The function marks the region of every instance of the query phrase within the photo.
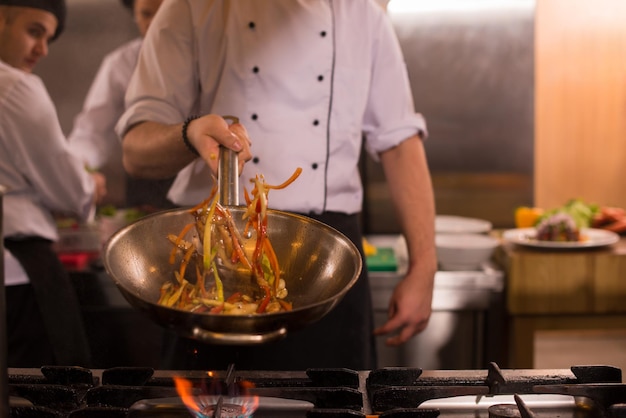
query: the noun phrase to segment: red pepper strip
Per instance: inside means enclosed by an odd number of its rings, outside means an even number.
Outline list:
[[[257,271],[259,268],[262,251],[266,235],[264,232],[263,223],[261,219],[257,224],[257,236],[256,245],[253,254],[253,259],[256,265]],[[258,213],[257,218],[259,218],[262,216]]]
[[[241,296],[242,296],[240,292],[235,292],[225,301],[229,303],[234,303],[240,300]]]
[[[204,305],[198,305],[191,311],[195,313],[200,313],[207,312],[208,310],[208,308]]]
[[[216,306],[215,306],[210,309],[210,313],[218,313],[222,312],[224,308],[224,304]]]
[[[269,303],[271,298],[270,289],[268,286],[263,286],[263,290],[265,291],[265,296],[257,309],[257,313],[264,313]]]
[[[186,225],[185,226],[177,237],[174,243],[174,246],[170,254],[169,263],[174,265],[176,253],[179,248],[181,242],[183,238],[187,233],[194,225],[195,224],[191,223]]]

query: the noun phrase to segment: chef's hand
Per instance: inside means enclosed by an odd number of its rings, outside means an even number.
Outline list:
[[[432,310],[432,294],[434,283],[434,272],[432,268],[414,267],[407,275],[395,288],[388,307],[388,319],[386,323],[374,331],[375,335],[393,334],[386,341],[387,346],[397,346],[406,342],[414,336],[426,329]]]
[[[95,204],[100,204],[103,200],[107,193],[106,177],[102,173],[98,172],[90,172],[95,184],[94,201]]]
[[[187,137],[192,146],[197,150],[201,157],[209,166],[214,174],[217,175],[218,168],[219,146],[222,145],[238,153],[239,173],[243,170],[243,165],[253,157],[250,150],[251,142],[245,128],[241,123],[237,122],[230,124],[226,119],[216,115],[209,114],[193,120],[187,125]]]

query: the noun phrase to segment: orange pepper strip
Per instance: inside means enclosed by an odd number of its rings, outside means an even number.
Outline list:
[[[187,233],[194,225],[194,223],[192,223],[185,225],[185,226],[177,237],[175,241],[174,246],[170,254],[169,263],[174,265],[176,253],[179,248],[181,242],[183,238]]]
[[[302,171],[302,168],[298,167],[291,176],[291,177],[281,184],[276,186],[268,185],[264,186],[270,189],[282,189],[288,186],[294,181],[298,178]]]
[[[180,278],[184,278],[186,270],[187,264],[188,266],[189,261],[195,250],[195,249],[192,245],[186,252],[184,256],[183,260],[180,266]]]
[[[278,290],[280,276],[280,272],[278,260],[274,250],[269,239],[265,239],[264,244],[265,252],[268,257],[271,266],[274,273],[274,286],[275,294]]]
[[[209,295],[205,288],[205,277],[203,273],[201,272],[200,268],[197,263],[196,266],[196,274],[197,278],[196,282],[196,286],[199,290],[200,294],[203,298],[207,298],[210,296]]]
[[[263,286],[263,290],[265,291],[265,295],[262,301],[257,309],[257,313],[264,313],[269,303],[271,298],[270,289],[268,286]]]
[[[194,214],[199,210],[203,208],[208,205],[212,198],[212,194],[210,197],[204,200],[195,206],[188,210],[190,211],[187,212]]]
[[[233,235],[232,236],[234,251],[237,257],[233,256],[233,259],[237,258],[246,268],[251,269],[252,267],[250,264],[243,251],[242,246],[237,238]]]
[[[207,206],[213,198],[214,196],[217,192],[217,186],[215,183],[214,185],[211,192],[209,197],[190,209],[188,213],[194,213],[203,208]]]
[[[287,311],[291,311],[293,308],[293,306],[291,302],[288,302],[281,299],[278,299],[279,304],[281,305],[283,309]]]

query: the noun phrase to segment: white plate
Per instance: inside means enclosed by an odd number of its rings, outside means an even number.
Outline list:
[[[504,240],[515,244],[533,247],[544,248],[572,249],[598,247],[610,245],[619,241],[619,235],[613,232],[600,229],[585,228],[581,229],[581,235],[586,238],[584,241],[570,242],[544,241],[540,241],[536,239],[536,228],[519,228],[505,231],[502,236]]]
[[[440,233],[486,233],[492,229],[492,224],[486,220],[450,215],[437,215],[435,219],[435,232]]]

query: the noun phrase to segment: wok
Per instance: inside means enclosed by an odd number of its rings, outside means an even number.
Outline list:
[[[268,211],[268,235],[276,253],[289,294],[287,299],[293,303],[293,310],[285,312],[239,315],[194,313],[157,304],[161,286],[167,281],[172,281],[178,264],[169,265],[169,256],[173,244],[166,238],[168,234],[176,235],[194,219],[187,209],[174,209],[149,215],[121,229],[106,242],[103,253],[103,262],[107,272],[130,304],[148,314],[155,322],[184,336],[215,344],[252,345],[280,339],[290,332],[304,327],[320,319],[335,307],[357,280],[362,267],[361,256],[355,245],[346,237],[328,225],[300,215],[274,210]],[[219,272],[223,278],[225,295],[229,295],[236,289],[251,293],[259,288],[246,271],[225,269]],[[233,205],[230,209],[238,229],[242,232],[244,223],[241,218],[245,208]],[[195,266],[191,265],[187,268],[187,280],[194,282]],[[256,237],[245,238],[245,247],[251,251]],[[197,234],[194,229],[188,234]]]

